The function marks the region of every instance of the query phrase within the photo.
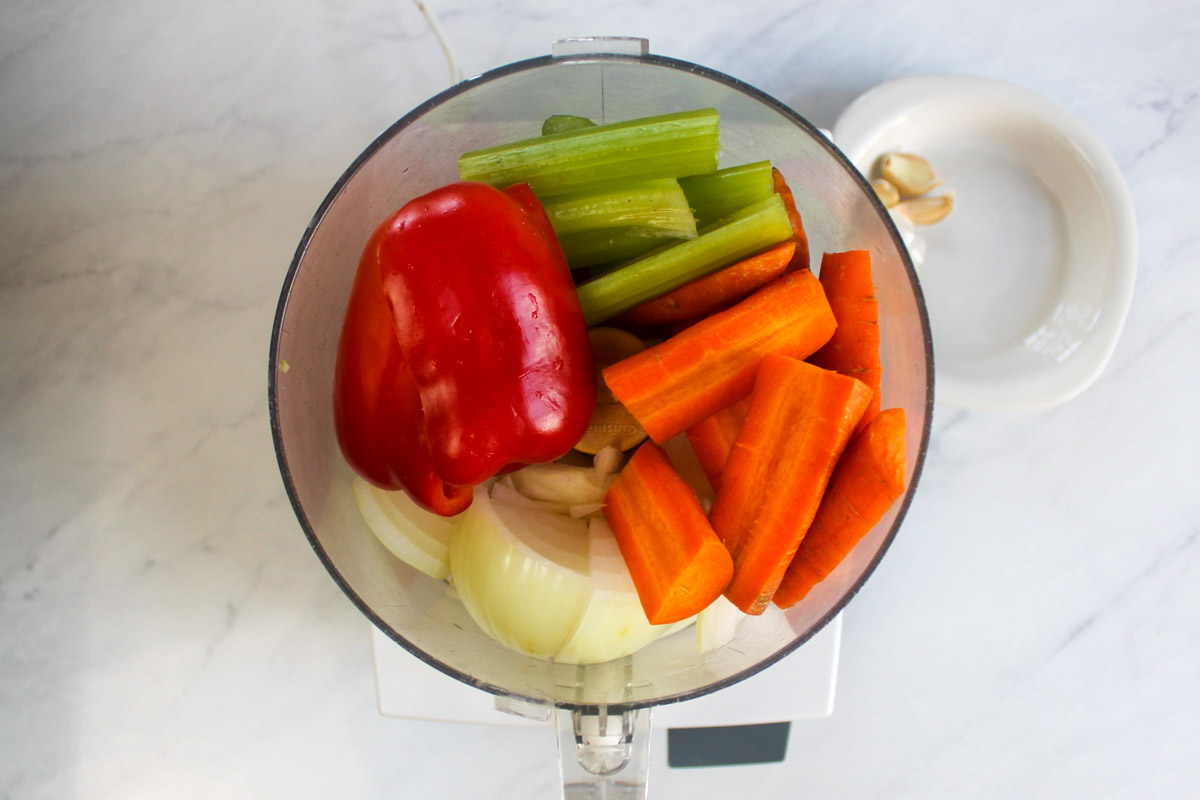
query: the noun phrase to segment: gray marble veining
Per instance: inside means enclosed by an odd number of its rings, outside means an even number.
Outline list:
[[[0,797],[25,798],[549,797],[555,789],[552,737],[547,733],[388,720],[376,713],[366,624],[331,581],[301,536],[278,478],[266,420],[265,375],[271,319],[285,268],[311,214],[342,169],[390,122],[447,84],[447,65],[421,14],[407,2],[209,4],[49,2],[12,2],[0,10],[0,743]],[[1068,405],[1032,415],[998,415],[938,408],[922,486],[896,545],[847,613],[835,716],[794,726],[786,765],[656,775],[652,797],[1185,797],[1200,794],[1200,770],[1190,752],[1200,732],[1200,547],[1198,375],[1200,92],[1200,18],[1193,2],[948,4],[935,2],[834,4],[601,2],[564,7],[549,0],[431,2],[467,75],[545,52],[554,38],[608,31],[649,37],[652,51],[710,65],[767,90],[826,127],[857,94],[890,77],[929,72],[979,73],[1026,85],[1066,106],[1095,130],[1120,163],[1138,208],[1140,267],[1132,310],[1115,356],[1096,385]]]

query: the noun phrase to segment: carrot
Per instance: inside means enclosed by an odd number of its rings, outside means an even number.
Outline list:
[[[656,443],[663,442],[751,393],[757,369],[764,355],[773,351],[803,359],[821,347],[832,335],[836,323],[818,280],[806,269],[783,276],[727,310],[709,316],[662,343],[604,369],[601,376],[616,398],[629,410]]]
[[[604,515],[612,528],[647,617],[652,624],[665,624],[687,619],[706,607],[720,595],[728,583],[733,569],[730,555],[715,534],[692,489],[675,471],[663,450],[651,442],[642,444],[613,482],[605,497]]]
[[[612,323],[620,327],[649,328],[668,323],[693,320],[730,305],[783,274],[793,257],[796,247],[795,241],[787,241],[751,257],[698,279],[629,310],[618,316]]]
[[[880,409],[881,370],[878,310],[871,273],[871,263],[868,251],[855,250],[841,253],[828,253],[823,256],[819,279],[825,291],[837,321],[837,329],[830,341],[808,359],[812,364],[860,379],[873,389],[874,396],[859,426],[861,431]]]
[[[772,600],[782,608],[788,608],[804,598],[813,587],[826,578],[864,536],[882,517],[904,490],[906,466],[905,455],[905,418],[903,409],[894,408],[881,411],[847,446],[836,467],[814,518]]]
[[[745,417],[750,402],[747,398],[717,412],[686,430],[686,436],[705,474],[714,490],[719,489],[721,473],[725,465],[730,450]]]
[[[695,324],[699,320],[688,320],[665,324],[661,328],[661,332],[668,337],[675,336]]]
[[[713,528],[733,556],[734,575],[724,594],[746,614],[761,614],[770,602],[814,516],[834,466],[870,399],[870,389],[859,381],[774,352],[763,359],[754,386],[748,413],[730,452],[710,515]]]
[[[810,265],[810,257],[808,241],[803,225],[801,217],[795,203],[793,194],[782,174],[777,168],[772,168],[775,193],[779,195],[783,201],[793,228],[793,239],[796,244],[796,248],[789,269],[808,269]]]

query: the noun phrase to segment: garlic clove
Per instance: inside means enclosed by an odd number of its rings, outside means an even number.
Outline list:
[[[925,158],[914,154],[904,153],[889,153],[884,156],[880,165],[881,174],[899,191],[901,196],[908,197],[922,195],[942,182]]]
[[[946,218],[954,208],[954,196],[951,192],[944,195],[928,197],[920,197],[901,201],[895,206],[895,210],[914,223],[920,225],[932,225]]]
[[[885,208],[890,209],[900,202],[900,196],[898,191],[894,185],[888,180],[880,178],[871,181],[871,186],[880,199]]]

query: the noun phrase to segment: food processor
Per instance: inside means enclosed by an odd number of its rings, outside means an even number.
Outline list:
[[[270,346],[269,397],[271,424],[283,481],[305,535],[334,580],[378,630],[433,669],[494,696],[497,709],[541,719],[558,716],[566,796],[644,796],[651,709],[725,689],[785,658],[826,626],[862,586],[896,534],[916,487],[929,435],[932,405],[932,346],[922,297],[909,256],[890,218],[861,175],[821,132],[780,102],[734,78],[695,64],[650,54],[643,39],[585,39],[558,43],[551,55],[510,64],[455,85],[412,110],[371,143],[336,182],[305,230],[283,285]],[[394,559],[363,524],[350,489],[354,475],[341,456],[335,434],[331,400],[336,350],[344,311],[360,253],[377,224],[409,200],[457,179],[456,159],[465,151],[536,135],[544,118],[558,113],[582,116],[601,123],[705,107],[717,108],[721,117],[721,167],[769,158],[792,187],[816,263],[822,253],[865,248],[872,256],[882,342],[883,407],[903,407],[907,420],[908,485],[904,494],[831,575],[794,607],[745,621],[727,646],[701,654],[690,631],[671,635],[630,656],[606,663],[577,666],[530,658],[504,648],[481,631],[447,587]]]

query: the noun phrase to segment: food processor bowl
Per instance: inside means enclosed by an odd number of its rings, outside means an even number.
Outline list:
[[[269,399],[272,430],[284,484],[304,533],[330,574],[364,615],[410,653],[448,675],[497,696],[499,708],[537,716],[561,708],[568,742],[573,733],[588,774],[613,772],[632,759],[629,740],[649,715],[636,710],[701,696],[749,677],[801,646],[841,610],[867,579],[895,536],[916,487],[929,434],[932,405],[932,349],[928,322],[915,272],[895,227],[863,177],[820,131],[783,104],[737,79],[698,65],[645,53],[645,47],[603,53],[604,39],[558,48],[555,55],[510,64],[453,86],[412,110],[371,143],[337,181],[305,230],[283,285],[270,346]],[[398,561],[373,537],[360,516],[350,488],[354,475],[339,453],[332,410],[333,373],[341,323],[360,254],[375,227],[408,200],[458,179],[456,161],[464,151],[537,135],[544,118],[556,114],[579,115],[601,123],[706,107],[717,108],[721,118],[721,167],[768,158],[787,178],[804,222],[816,271],[821,253],[863,248],[871,252],[881,328],[883,369],[882,405],[907,412],[907,491],[834,572],[797,605],[742,625],[730,645],[701,654],[690,631],[669,636],[630,656],[603,664],[576,666],[531,658],[506,649],[481,631],[447,587]]]

